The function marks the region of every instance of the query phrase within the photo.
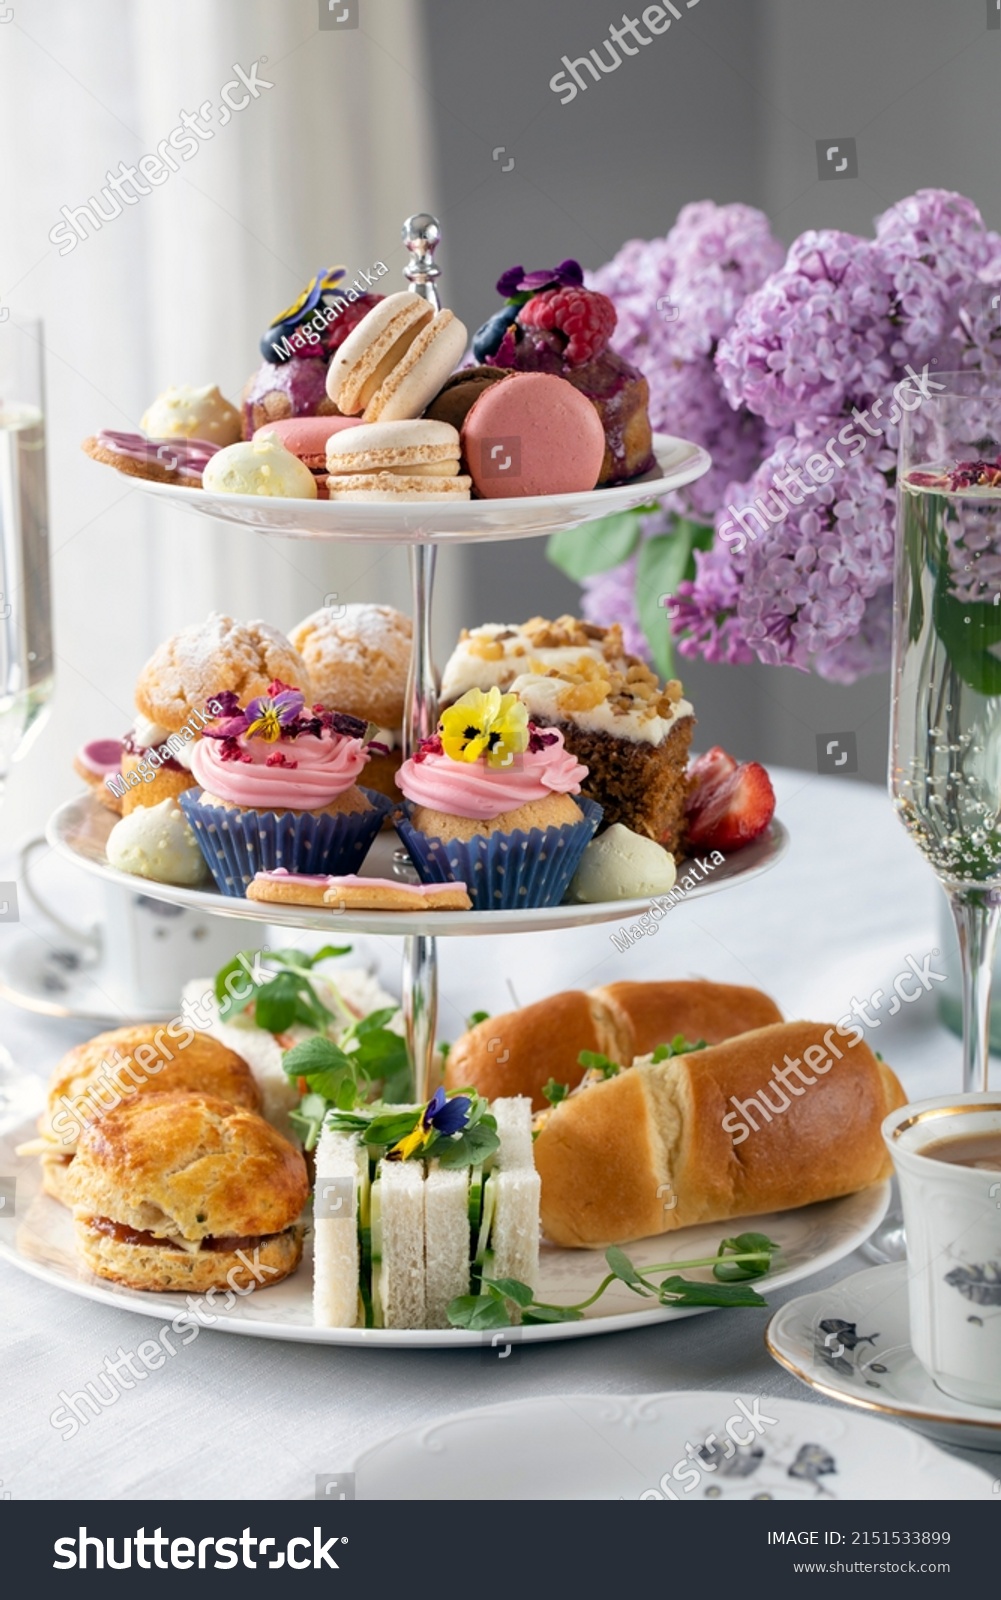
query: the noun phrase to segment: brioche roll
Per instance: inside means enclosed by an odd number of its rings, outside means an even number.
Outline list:
[[[576,1088],[585,1072],[578,1059],[582,1050],[598,1052],[626,1065],[679,1034],[693,1042],[702,1038],[712,1045],[743,1032],[783,1020],[774,1002],[760,991],[744,987],[694,980],[661,982],[621,982],[589,991],[566,991],[517,1011],[489,1018],[464,1034],[451,1048],[445,1075],[446,1089],[472,1085],[489,1098],[528,1094],[536,1111],[546,1105],[541,1089],[550,1080]]]
[[[633,1056],[643,1056],[680,1034],[691,1043],[702,1039],[712,1046],[739,1034],[783,1021],[782,1014],[772,999],[756,988],[697,980],[653,982],[622,981],[593,990],[591,994],[618,1015],[624,1014],[632,1030]]]
[[[658,1062],[645,1061],[564,1101],[551,1112],[535,1142],[534,1155],[542,1186],[541,1212],[544,1235],[560,1246],[594,1247],[643,1238],[694,1225],[799,1207],[855,1192],[890,1175],[892,1165],[880,1132],[884,1117],[907,1099],[894,1073],[874,1056],[867,1044],[822,1023],[792,1022],[757,1029],[710,1048]]]
[[[583,991],[566,991],[516,1011],[488,1018],[464,1034],[449,1051],[444,1080],[446,1089],[472,1086],[489,1099],[529,1095],[534,1110],[547,1105],[542,1090],[550,1078],[573,1085],[579,1083],[584,1071],[578,1060],[581,1051],[592,1051],[631,1061],[634,1053],[628,1021],[602,1001]]]

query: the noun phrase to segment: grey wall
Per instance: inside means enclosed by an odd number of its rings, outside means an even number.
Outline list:
[[[695,199],[739,200],[765,208],[785,241],[811,226],[869,232],[874,215],[919,186],[951,186],[974,197],[991,226],[1001,226],[1001,175],[996,161],[1001,32],[987,32],[987,0],[701,0],[662,36],[564,107],[548,85],[564,53],[575,58],[600,45],[621,13],[608,0],[423,0],[429,39],[448,301],[473,328],[499,303],[492,288],[501,269],[520,261],[533,268],[573,255],[592,267],[605,262],[627,238],[664,233],[683,204]],[[817,733],[856,732],[861,777],[884,782],[889,684],[878,678],[845,690],[785,669],[715,667],[693,662],[684,671],[706,741],[723,743],[742,755],[815,770]],[[575,609],[578,590],[546,563],[542,541],[473,549],[466,557],[470,620],[509,620]],[[854,180],[818,181],[814,140],[844,136],[856,137],[860,175]]]

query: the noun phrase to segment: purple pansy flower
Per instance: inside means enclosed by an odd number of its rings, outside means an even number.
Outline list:
[[[539,293],[552,288],[567,286],[582,286],[584,279],[583,270],[578,262],[568,258],[553,269],[544,269],[526,273],[521,265],[509,269],[502,274],[496,285],[497,291],[504,299],[524,301]]]

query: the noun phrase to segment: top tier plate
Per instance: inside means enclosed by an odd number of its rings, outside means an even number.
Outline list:
[[[657,466],[629,483],[576,494],[451,502],[404,502],[398,505],[269,498],[252,495],[219,494],[137,478],[129,480],[152,495],[200,515],[295,538],[359,540],[393,543],[458,543],[509,540],[553,533],[634,508],[689,484],[707,473],[712,459],[703,448],[679,438],[656,433],[653,440]]]

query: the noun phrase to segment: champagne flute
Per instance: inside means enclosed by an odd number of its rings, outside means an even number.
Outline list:
[[[963,1093],[988,1089],[990,989],[1001,902],[1001,375],[968,372],[937,374],[930,393],[902,418],[899,462],[889,787],[899,819],[942,882],[956,926],[963,974]],[[901,1259],[903,1252],[902,1218],[888,1215],[869,1252],[879,1259]]]
[[[45,446],[45,424],[42,323],[18,317],[0,306],[0,805],[11,763],[23,755],[46,721],[54,683]],[[0,1045],[0,1069],[12,1067],[8,1053]]]

